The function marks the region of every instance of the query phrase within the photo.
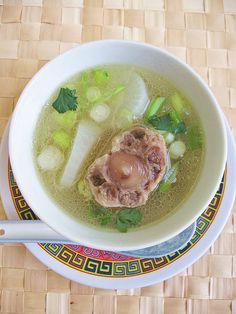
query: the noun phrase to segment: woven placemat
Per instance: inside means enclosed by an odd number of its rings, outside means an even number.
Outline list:
[[[41,66],[55,56],[81,42],[108,38],[137,40],[164,47],[192,66],[209,84],[218,99],[234,132],[236,127],[236,0],[44,0],[0,0],[0,138],[20,94],[25,85]],[[180,274],[166,281],[145,288],[129,290],[106,290],[87,287],[68,280],[48,269],[31,255],[23,245],[13,244],[0,245],[0,282],[1,300],[0,313],[41,313],[56,314],[60,313],[107,314],[113,313],[122,314],[191,314],[227,314],[236,313],[236,215],[234,209],[224,230],[209,251],[193,265]],[[5,215],[0,202],[0,219],[4,219]]]

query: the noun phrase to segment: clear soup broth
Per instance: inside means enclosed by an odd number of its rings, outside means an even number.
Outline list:
[[[76,75],[60,86],[45,105],[39,117],[34,133],[33,150],[36,167],[43,186],[47,192],[60,208],[84,223],[100,228],[125,232],[131,228],[138,228],[158,222],[176,210],[192,191],[198,180],[204,157],[204,136],[200,120],[193,106],[184,95],[171,84],[157,73],[137,66],[113,64],[89,69]],[[164,176],[155,189],[150,194],[146,203],[138,208],[140,214],[139,219],[120,221],[126,225],[117,228],[117,214],[123,207],[104,208],[96,202],[90,190],[86,177],[89,166],[99,157],[110,151],[112,139],[117,135],[135,125],[141,125],[160,133],[165,139],[167,151],[167,161]],[[72,173],[72,182],[63,184],[61,180],[72,151],[79,124],[81,120],[91,121],[100,131],[89,151],[85,155],[82,163],[77,173]],[[143,109],[143,114],[134,114],[133,109],[136,105]],[[76,172],[77,159],[71,169]],[[142,103],[147,97],[147,103]],[[87,150],[82,146],[82,151]]]

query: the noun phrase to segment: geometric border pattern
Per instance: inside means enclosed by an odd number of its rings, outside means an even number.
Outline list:
[[[37,244],[54,258],[67,266],[82,272],[93,275],[105,277],[122,278],[146,274],[160,269],[169,265],[191,250],[204,235],[212,223],[220,207],[224,194],[227,172],[226,168],[218,190],[211,202],[205,210],[197,220],[196,230],[190,241],[182,248],[171,254],[156,258],[142,258],[128,257],[117,253],[93,249],[78,245],[70,245],[51,243],[43,243]],[[11,195],[16,211],[20,219],[25,220],[33,220],[38,219],[37,217],[24,199],[16,183],[11,167],[9,162],[8,171],[8,178]]]

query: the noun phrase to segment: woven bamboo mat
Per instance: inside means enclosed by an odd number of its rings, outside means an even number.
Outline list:
[[[110,38],[144,41],[167,49],[194,67],[209,84],[219,101],[236,135],[236,0],[57,0],[0,0],[0,139],[16,102],[27,81],[33,76],[42,65],[55,56],[81,42]],[[111,313],[124,314],[174,314],[227,314],[236,313],[236,211],[234,210],[224,230],[210,250],[192,266],[182,273],[169,280],[142,289],[124,290],[107,290],[90,288],[67,280],[48,269],[31,255],[23,245],[5,244],[0,246],[0,261],[1,313],[25,313],[38,314],[42,313],[55,314],[60,313],[107,314]],[[1,203],[0,204],[0,219],[5,217]]]

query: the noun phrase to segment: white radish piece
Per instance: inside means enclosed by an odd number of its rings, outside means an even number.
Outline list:
[[[60,166],[63,161],[63,156],[61,152],[58,148],[51,145],[49,145],[41,151],[37,158],[37,162],[40,168],[45,171],[50,171],[55,170]]]
[[[111,111],[109,106],[107,104],[103,103],[99,104],[94,105],[90,111],[90,117],[96,122],[100,123],[106,120],[109,116]]]
[[[184,142],[182,141],[176,141],[172,143],[169,148],[169,151],[171,159],[178,159],[183,156],[186,150],[186,146]]]
[[[149,102],[148,94],[147,91],[146,86],[142,78],[137,73],[133,73],[128,81],[126,90],[124,94],[123,103],[125,105],[128,110],[132,112],[135,118],[137,118],[143,115],[146,109]]]
[[[87,120],[81,120],[78,126],[72,147],[69,157],[60,180],[60,184],[63,186],[68,187],[72,185],[76,179],[78,173],[93,146],[98,140],[102,131],[102,129],[92,122]]]

